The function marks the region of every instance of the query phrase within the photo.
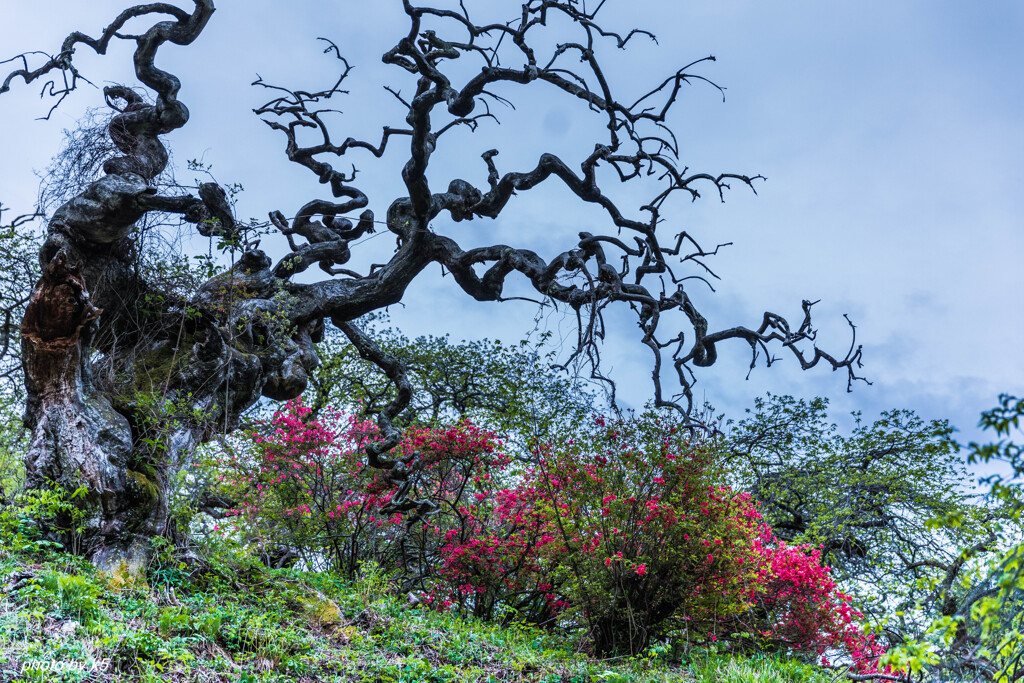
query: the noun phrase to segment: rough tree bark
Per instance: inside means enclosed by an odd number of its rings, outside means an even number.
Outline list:
[[[236,237],[235,223],[223,190],[213,183],[201,186],[197,195],[159,196],[151,183],[169,161],[159,137],[186,124],[189,110],[177,98],[179,79],[155,66],[157,52],[166,42],[184,47],[198,38],[213,13],[213,0],[194,0],[191,12],[163,2],[125,9],[97,38],[71,33],[56,56],[32,69],[28,54],[0,85],[0,95],[19,78],[26,83],[59,75],[64,86],[48,86],[58,105],[81,78],[72,59],[78,46],[103,54],[113,38],[136,41],[135,74],[156,96],[152,105],[126,86],[105,88],[106,102],[117,111],[109,126],[110,138],[123,155],[107,160],[101,177],[53,214],[40,255],[43,273],[26,312],[22,332],[32,445],[26,457],[30,485],[43,486],[49,479],[68,489],[86,488],[88,552],[101,567],[142,561],[151,537],[171,532],[167,487],[199,443],[236,427],[240,414],[263,396],[281,400],[300,395],[318,362],[313,347],[327,319],[395,383],[395,400],[378,415],[382,438],[367,448],[368,463],[385,470],[399,489],[392,505],[398,510],[423,509],[429,503],[413,500],[418,460],[388,457],[399,436],[390,422],[406,405],[412,390],[402,364],[381,351],[353,320],[399,301],[418,273],[439,263],[466,293],[480,301],[502,301],[505,279],[518,272],[543,298],[576,311],[580,332],[574,356],[590,360],[597,375],[605,306],[619,302],[633,308],[652,358],[655,402],[689,411],[694,368],[713,365],[719,341],[741,339],[771,364],[770,343],[789,349],[805,369],[823,362],[855,379],[861,351],[853,343],[845,357],[835,357],[815,347],[809,301],[798,327],[769,312],[757,328],[735,327],[712,333],[684,285],[714,276],[702,260],[718,250],[704,250],[687,232],[663,235],[661,207],[676,192],[696,199],[703,184],[721,195],[732,181],[750,187],[760,176],[691,173],[677,161],[676,138],[665,123],[682,85],[700,78],[680,68],[631,106],[619,102],[597,58],[599,43],[621,48],[654,35],[637,29],[621,35],[598,25],[599,7],[589,13],[573,0],[529,0],[513,22],[477,25],[466,11],[414,6],[402,0],[410,30],[382,57],[415,83],[413,98],[390,90],[408,111],[404,123],[384,126],[379,144],[350,138],[335,144],[318,106],[338,93],[351,68],[333,42],[327,46],[341,67],[337,82],[319,93],[257,83],[281,94],[255,112],[285,137],[287,158],[309,169],[333,196],[308,202],[290,220],[273,210],[269,223],[286,236],[292,253],[275,264],[259,249],[249,248],[232,268],[204,283],[190,300],[160,299],[133,267],[132,227],[147,211],[179,214],[206,236]],[[426,177],[432,154],[446,132],[461,126],[474,130],[490,117],[489,103],[530,84],[542,85],[607,121],[607,135],[573,167],[553,154],[541,153],[533,169],[500,173],[494,149],[482,155],[483,187],[455,178],[444,192],[434,192]],[[496,218],[511,200],[546,182],[562,183],[578,200],[601,208],[609,222],[610,234],[581,233],[573,246],[547,260],[531,250],[501,244],[466,250],[440,232],[444,212],[454,221]],[[377,224],[368,196],[323,158],[392,153],[396,138],[407,142],[402,195],[389,204],[383,224],[397,239],[393,256],[364,274],[348,269],[352,242]],[[601,182],[657,179],[653,196],[631,218],[602,191]],[[570,23],[577,34],[542,56],[528,41],[554,21]],[[444,72],[445,62],[458,58],[479,60],[480,72],[457,87]],[[332,278],[306,285],[292,279],[315,263]],[[153,15],[165,18],[130,36],[124,27]],[[674,398],[662,392],[663,374],[674,374],[681,390]]]

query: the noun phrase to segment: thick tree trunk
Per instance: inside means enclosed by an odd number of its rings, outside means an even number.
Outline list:
[[[161,533],[166,529],[167,511],[166,487],[159,477],[132,470],[133,441],[129,420],[114,410],[107,398],[94,391],[83,361],[83,348],[89,325],[103,312],[94,306],[77,264],[69,264],[63,251],[48,264],[26,310],[22,332],[25,373],[29,399],[25,419],[33,434],[25,462],[29,487],[43,487],[55,484],[66,492],[85,491],[79,500],[87,515],[81,526],[86,535],[101,542],[91,549],[102,565],[109,565],[117,557],[135,565],[149,546],[139,539],[147,534]]]
[[[179,301],[148,314],[140,303],[150,286],[138,280],[117,254],[126,252],[122,239],[78,249],[79,241],[66,239],[62,229],[76,215],[78,198],[57,212],[43,254],[53,254],[28,306],[21,330],[28,401],[25,419],[33,434],[25,461],[29,487],[44,488],[55,484],[68,494],[79,491],[74,502],[86,515],[80,524],[85,553],[104,569],[136,573],[148,555],[152,537],[170,535],[174,528],[170,510],[171,487],[178,472],[189,464],[196,447],[214,434],[235,429],[241,414],[263,396],[290,399],[305,390],[308,371],[318,364],[313,343],[323,326],[320,322],[286,322],[287,305],[265,255],[256,251],[245,253],[233,269],[205,283],[191,301]],[[96,292],[86,288],[89,281],[100,283]],[[115,204],[122,205],[130,200],[122,196]]]

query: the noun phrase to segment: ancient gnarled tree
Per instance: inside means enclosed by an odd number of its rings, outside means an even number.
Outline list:
[[[654,399],[687,411],[696,368],[714,365],[721,341],[740,340],[771,363],[770,346],[786,348],[807,369],[822,362],[854,379],[861,351],[853,345],[844,357],[830,355],[815,347],[809,301],[797,325],[768,312],[756,327],[711,330],[688,290],[710,275],[702,259],[712,254],[662,212],[670,196],[721,195],[732,183],[752,188],[759,176],[691,172],[680,161],[669,119],[683,85],[701,77],[688,72],[705,59],[669,74],[633,103],[620,99],[598,56],[654,36],[644,31],[615,32],[599,24],[600,5],[570,0],[528,0],[505,23],[477,24],[460,2],[449,10],[403,3],[409,26],[382,59],[396,71],[389,90],[406,110],[404,120],[385,122],[378,141],[339,136],[325,114],[351,71],[339,48],[328,41],[328,59],[337,60],[339,74],[334,85],[317,93],[258,82],[275,96],[255,112],[284,140],[288,159],[308,169],[326,189],[292,214],[270,211],[271,226],[286,237],[290,252],[275,263],[265,251],[247,247],[230,269],[206,280],[189,298],[159,296],[137,267],[132,227],[148,213],[176,214],[203,234],[236,241],[238,229],[223,188],[207,182],[193,194],[157,190],[153,182],[169,162],[161,136],[187,124],[189,109],[178,99],[179,79],[157,67],[159,50],[197,41],[214,12],[213,0],[194,0],[189,11],[165,2],[137,5],[121,13],[96,37],[73,32],[52,57],[29,54],[12,59],[13,69],[0,83],[0,95],[19,83],[43,82],[59,103],[82,79],[74,59],[80,49],[104,53],[113,40],[135,41],[135,72],[147,94],[122,86],[103,88],[113,114],[107,131],[117,153],[104,163],[104,174],[52,214],[41,256],[42,272],[21,326],[32,443],[25,463],[32,486],[52,479],[68,489],[85,488],[91,554],[100,565],[144,555],[147,538],[169,532],[168,483],[199,444],[236,427],[240,414],[264,396],[283,400],[301,394],[318,361],[313,348],[328,321],[395,383],[395,399],[378,415],[382,438],[368,448],[368,463],[384,470],[399,489],[393,505],[402,510],[425,504],[415,501],[416,455],[399,460],[389,455],[399,436],[391,424],[412,390],[402,364],[387,355],[352,321],[399,301],[419,274],[435,263],[447,270],[465,293],[479,301],[502,301],[507,282],[519,277],[543,299],[576,312],[580,323],[576,357],[593,361],[595,374],[607,306],[631,307],[653,358]],[[576,107],[578,117],[598,117],[606,133],[573,159],[539,151],[531,168],[504,170],[497,148],[464,163],[464,176],[439,187],[427,179],[433,153],[457,129],[489,129],[494,103],[513,101],[524,88],[537,88]],[[542,256],[520,244],[464,249],[444,231],[451,222],[496,219],[511,202],[527,201],[533,188],[558,183],[578,200],[600,209],[605,227],[565,238],[565,252]],[[351,163],[363,165],[389,154],[404,159],[397,197],[382,204],[361,192]],[[377,229],[392,232],[396,246],[387,262],[359,269],[350,262],[355,240]],[[632,181],[653,190],[642,206],[618,206],[607,188]],[[661,388],[670,375],[681,389],[674,396]],[[309,282],[314,264],[330,277]]]

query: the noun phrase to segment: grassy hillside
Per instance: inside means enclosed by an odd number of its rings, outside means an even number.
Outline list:
[[[327,576],[291,571],[267,571],[255,565],[212,559],[190,563],[167,561],[150,566],[145,582],[100,573],[76,557],[35,547],[16,551],[9,546],[0,549],[0,681],[78,682],[83,681],[196,681],[232,683],[295,681],[411,683],[535,681],[553,683],[611,683],[667,681],[728,682],[823,682],[832,679],[832,672],[766,657],[738,658],[698,649],[672,657],[656,648],[642,658],[594,660],[573,639],[527,628],[479,623],[410,605],[403,597],[391,594],[387,580],[371,571],[360,581],[350,585]]]

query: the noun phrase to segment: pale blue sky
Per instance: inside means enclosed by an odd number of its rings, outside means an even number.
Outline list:
[[[764,391],[829,396],[838,412],[859,409],[871,418],[883,408],[910,407],[927,417],[948,417],[972,440],[978,415],[1003,391],[1024,393],[1024,314],[1020,265],[1024,251],[1024,4],[1014,0],[974,3],[922,0],[914,2],[726,1],[704,2],[608,0],[607,21],[625,20],[658,33],[660,46],[637,43],[608,74],[628,92],[657,81],[676,67],[712,53],[719,59],[699,71],[728,89],[725,103],[710,87],[693,86],[681,98],[674,121],[686,162],[694,171],[762,173],[758,196],[736,189],[722,205],[713,197],[674,205],[666,232],[688,229],[711,243],[733,241],[712,264],[723,279],[716,295],[695,293],[713,327],[756,325],[765,309],[797,318],[801,298],[821,299],[817,312],[823,346],[839,351],[848,343],[842,313],[851,314],[865,348],[865,374],[875,383],[845,394],[845,380],[824,370],[800,373],[789,359],[744,381],[747,347],[734,344],[717,367],[701,374],[697,391],[724,409],[739,410]],[[309,87],[325,84],[334,66],[313,39],[321,35],[334,39],[355,65],[336,134],[376,137],[382,123],[399,121],[400,113],[380,87],[382,80],[410,90],[401,73],[380,63],[380,56],[406,29],[398,0],[366,2],[223,0],[202,39],[187,49],[165,46],[159,62],[183,80],[182,98],[193,112],[189,126],[170,137],[178,161],[203,156],[222,180],[243,183],[240,214],[262,218],[273,208],[288,214],[323,190],[308,173],[284,160],[281,141],[248,111],[266,96],[248,85],[258,72],[270,81]],[[576,160],[593,148],[594,121],[573,101],[545,89],[509,88],[519,111],[503,115],[503,124],[441,146],[431,178],[439,188],[458,175],[481,185],[485,177],[479,151],[504,144],[500,169],[524,168],[546,149]],[[32,208],[36,176],[60,143],[60,132],[86,107],[101,104],[101,94],[86,85],[48,123],[33,120],[47,109],[34,85],[0,97],[0,201],[18,211]],[[476,304],[431,271],[392,317],[408,334],[451,332],[454,337],[489,336],[512,341],[533,326],[529,304]],[[521,197],[498,223],[436,224],[435,229],[471,243],[500,242],[530,246],[548,257],[570,246],[578,229],[600,229],[601,214],[579,209],[553,188]],[[1,0],[0,51],[5,56],[33,48],[54,51],[70,29],[94,33],[128,3],[117,1]],[[624,315],[605,352],[626,401],[637,404],[650,395],[648,353],[638,345],[636,326]],[[404,159],[397,153],[381,164],[357,158],[374,209],[381,214],[400,187],[396,171]],[[98,84],[130,79],[126,46],[101,59],[81,54],[85,74]],[[468,5],[500,14],[517,3],[476,0]]]

